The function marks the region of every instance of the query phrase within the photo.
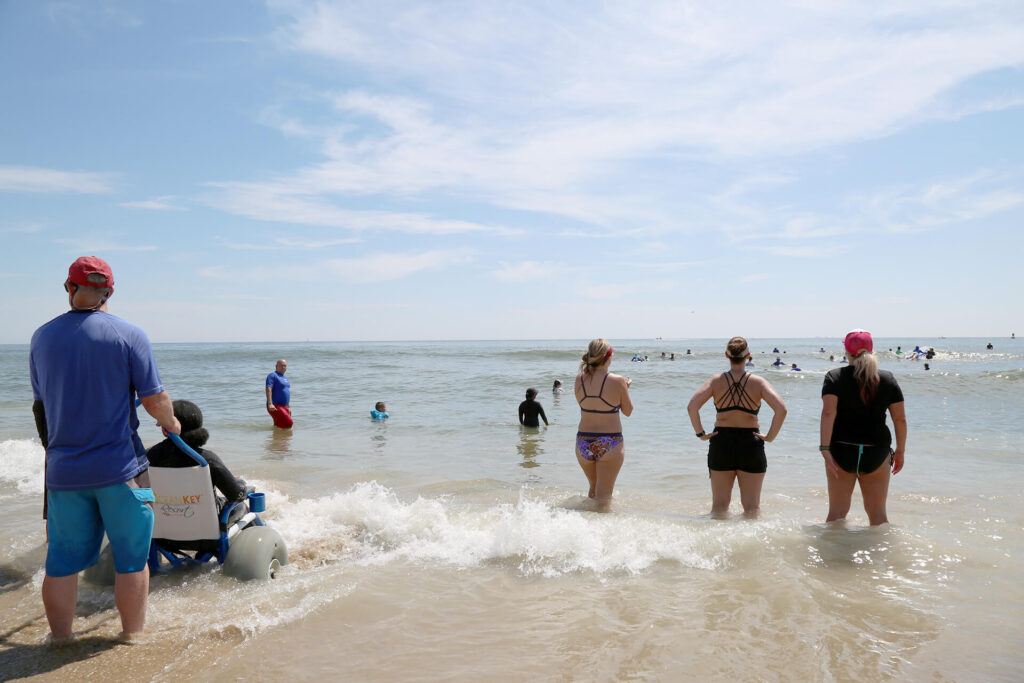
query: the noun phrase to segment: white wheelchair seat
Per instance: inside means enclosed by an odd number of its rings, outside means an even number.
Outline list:
[[[177,541],[216,540],[220,538],[220,527],[217,503],[209,467],[196,466],[182,468],[149,467],[150,483],[155,497],[153,537]]]

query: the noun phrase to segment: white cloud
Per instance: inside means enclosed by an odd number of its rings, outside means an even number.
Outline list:
[[[1020,190],[1020,174],[978,170],[965,175],[878,189],[872,192],[857,191],[838,198],[836,210],[814,212],[799,206],[766,206],[729,189],[711,200],[711,205],[718,214],[719,228],[732,243],[749,249],[765,251],[781,256],[820,257],[836,253],[836,247],[815,246],[821,242],[845,235],[875,235],[928,232],[952,226],[976,223],[990,216],[1024,206],[1024,191]]]
[[[622,261],[619,265],[623,267],[632,267],[645,270],[654,271],[674,271],[687,269],[696,266],[702,265],[704,261],[668,261],[664,262],[654,261],[633,262],[627,261]]]
[[[138,252],[153,251],[158,248],[153,245],[131,245],[109,240],[69,239],[54,239],[55,243],[66,245],[68,253],[97,254],[105,252]]]
[[[300,240],[289,238],[275,238],[272,242],[262,244],[233,242],[222,237],[217,237],[218,241],[224,246],[230,249],[239,250],[273,251],[296,250],[316,250],[328,247],[352,244],[362,242],[360,238],[344,238],[325,240]]]
[[[137,208],[168,211],[182,211],[186,210],[185,208],[174,204],[172,200],[177,199],[172,196],[163,196],[152,199],[139,201],[125,202],[117,205],[130,208]]]
[[[379,282],[400,279],[421,271],[442,269],[449,266],[468,262],[471,258],[469,250],[433,250],[428,252],[403,254],[393,253],[379,253],[353,259],[332,259],[325,262],[326,268],[340,279],[351,282],[364,283]]]
[[[345,238],[325,240],[299,240],[288,238],[279,238],[275,240],[282,248],[295,249],[320,249],[326,247],[360,243],[362,240],[358,238]]]
[[[277,265],[274,269],[275,277],[281,279],[312,282],[331,280],[361,284],[397,280],[425,271],[442,270],[451,266],[467,263],[473,259],[474,253],[466,249],[432,250],[416,253],[375,253],[353,258],[327,259],[298,266]],[[262,281],[266,279],[266,269],[262,267],[241,268],[230,266],[213,266],[200,269],[199,274],[207,278],[240,282]]]
[[[234,214],[258,220],[340,228],[354,231],[381,230],[438,235],[476,232],[506,234],[518,234],[519,230],[501,226],[493,226],[466,220],[435,218],[420,213],[343,209],[324,197],[316,195],[311,188],[296,188],[291,181],[286,180],[281,183],[208,183],[218,190],[200,199],[206,205]]]
[[[830,222],[829,218],[807,213],[801,213],[784,220],[781,226],[781,231],[776,235],[780,238],[794,240],[816,238],[826,238],[836,236],[850,231],[848,229]]]
[[[663,179],[653,172],[655,185],[632,184],[622,165],[679,164],[694,159],[720,166],[744,158],[786,155],[886,136],[913,124],[975,112],[954,89],[977,75],[1024,64],[1024,23],[1007,2],[976,4],[912,2],[893,8],[849,1],[811,9],[804,3],[741,3],[723,11],[707,5],[625,2],[594,6],[517,3],[508,5],[317,2],[313,4],[279,0],[269,5],[281,28],[276,36],[285,48],[336,60],[382,78],[368,83],[402,81],[402,94],[363,88],[320,94],[335,111],[334,121],[310,123],[278,106],[266,117],[287,134],[319,141],[324,159],[263,183],[223,183],[211,206],[253,218],[359,229],[364,220],[330,202],[327,197],[382,195],[395,202],[425,195],[570,218],[588,225],[561,227],[562,236],[593,234],[599,226],[650,234],[707,228],[707,224],[680,215]],[[482,226],[401,218],[384,228],[436,234],[487,229]],[[798,216],[784,229],[786,240],[839,235],[842,225],[800,226]],[[793,182],[793,175],[785,170],[751,174],[737,192]],[[1019,106],[1019,96],[984,97],[984,109]]]
[[[0,234],[22,233],[29,234],[37,233],[43,231],[43,225],[38,223],[29,223],[25,224],[19,224],[0,227]]]
[[[603,283],[599,284],[587,283],[579,285],[576,290],[578,297],[602,300],[620,299],[626,297],[645,297],[654,293],[671,291],[676,288],[676,283],[669,281],[635,281],[627,283]]]
[[[46,12],[51,22],[63,25],[72,29],[82,37],[91,37],[106,27],[110,26],[126,29],[136,29],[143,26],[143,21],[137,16],[124,8],[109,4],[97,6],[98,3],[87,5],[85,9],[80,5],[70,2],[48,2],[46,6]]]
[[[948,225],[971,222],[1024,205],[1024,191],[1020,190],[1014,179],[986,171],[980,171],[967,176],[939,181],[916,187],[907,186],[886,190],[854,200],[863,215],[863,221],[868,226],[888,232],[920,232],[937,229]]]
[[[765,246],[763,247],[752,247],[753,250],[765,252],[775,256],[795,258],[818,259],[825,259],[833,257],[846,249],[841,246]]]
[[[23,166],[0,166],[0,191],[42,193],[73,193],[90,194],[111,192],[112,188],[110,174],[58,170]]]
[[[525,261],[516,264],[502,263],[498,270],[493,271],[494,277],[500,281],[512,282],[543,281],[572,269],[562,263],[553,262]]]
[[[1024,28],[1011,3],[949,3],[902,3],[896,8],[854,2],[834,3],[810,10],[805,2],[732,4],[726,13],[712,6],[621,2],[597,7],[522,3],[499,8],[491,4],[373,5],[321,2],[315,4],[275,3],[287,23],[281,40],[294,49],[418,80],[428,92],[441,94],[463,111],[458,130],[472,129],[479,113],[502,123],[503,137],[482,137],[531,159],[610,159],[671,147],[741,155],[848,142],[882,135],[910,122],[948,114],[930,107],[938,95],[975,74],[1024,64]],[[422,121],[421,108],[413,107],[414,117],[397,119],[396,130],[406,129],[409,120]]]

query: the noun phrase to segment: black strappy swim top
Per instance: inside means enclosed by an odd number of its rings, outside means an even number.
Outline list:
[[[755,403],[745,391],[745,387],[750,378],[750,373],[744,373],[744,376],[738,381],[734,381],[730,372],[726,372],[722,374],[726,378],[728,385],[726,392],[722,399],[723,404],[731,401],[731,405],[720,406],[716,401],[715,403],[716,411],[720,413],[735,410],[745,412],[754,415],[758,414],[760,406],[760,402]]]
[[[584,394],[583,398],[578,401],[582,412],[606,414],[613,414],[619,412],[621,406],[614,406],[602,397],[603,389],[608,377],[606,373],[600,389],[597,395],[589,395],[586,391],[584,377],[580,377],[581,388]],[[596,410],[584,408],[581,401],[587,398],[596,398],[600,400],[612,408],[609,410]]]

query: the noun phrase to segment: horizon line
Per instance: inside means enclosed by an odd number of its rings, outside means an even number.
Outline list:
[[[495,338],[406,339],[357,339],[255,340],[242,341],[232,340],[180,341],[152,341],[153,346],[179,344],[243,344],[276,345],[378,343],[390,344],[399,343],[462,343],[487,342],[588,342],[587,338]],[[717,336],[713,337],[659,337],[611,338],[626,342],[643,342],[712,341],[729,338]],[[818,335],[820,336],[793,337],[749,336],[747,340],[829,340],[833,339],[841,341],[841,337]],[[987,340],[1004,339],[1016,341],[1016,337],[978,336],[944,336],[916,335],[922,339],[942,339]],[[0,346],[29,346],[30,342],[0,342]],[[885,336],[877,335],[875,339],[895,339],[907,337],[912,335]]]

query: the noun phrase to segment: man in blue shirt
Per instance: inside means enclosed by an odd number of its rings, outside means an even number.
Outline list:
[[[144,630],[149,585],[148,557],[153,525],[153,494],[148,481],[148,462],[138,432],[135,397],[166,432],[181,433],[170,399],[160,381],[149,340],[141,329],[108,313],[107,304],[115,285],[109,265],[98,257],[81,257],[71,265],[65,285],[71,310],[38,328],[32,337],[30,351],[30,371],[37,428],[46,453],[45,483],[48,550],[42,597],[53,641],[70,639],[77,597],[77,573],[97,562],[104,532],[109,538],[115,566],[115,603],[121,616],[122,636],[128,638]]]
[[[266,407],[274,422],[275,427],[289,429],[293,427],[293,420],[290,411],[290,382],[285,376],[287,365],[286,360],[280,359],[276,361],[275,371],[267,375],[265,387],[267,403]]]

